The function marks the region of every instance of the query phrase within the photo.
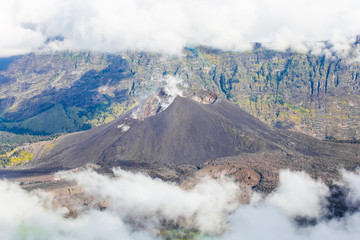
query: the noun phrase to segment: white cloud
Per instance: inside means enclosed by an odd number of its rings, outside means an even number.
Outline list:
[[[332,0],[274,0],[270,1],[258,0],[133,0],[2,0],[0,7],[0,30],[2,34],[0,41],[0,56],[4,56],[24,53],[44,47],[44,42],[50,37],[60,35],[65,37],[64,42],[51,42],[44,48],[49,49],[82,49],[98,51],[118,52],[130,49],[137,50],[147,50],[170,53],[179,53],[184,46],[198,44],[206,45],[229,50],[242,50],[251,48],[249,42],[272,42],[267,46],[280,50],[291,47],[299,51],[305,51],[314,48],[303,43],[325,40],[333,41],[340,53],[360,30],[360,2],[355,0],[336,1]]]
[[[319,217],[324,209],[323,208],[326,197],[330,194],[328,187],[320,181],[316,181],[304,172],[292,172],[288,170],[285,170],[280,173],[279,180],[279,185],[275,192],[268,197],[268,202],[275,206],[279,207],[284,210],[284,212],[293,217],[299,216],[304,217]]]
[[[227,215],[238,206],[239,189],[235,182],[227,178],[222,178],[215,180],[208,178],[203,180],[192,189],[184,190],[174,183],[166,183],[158,179],[152,179],[141,174],[135,174],[118,169],[113,171],[117,178],[110,178],[91,171],[86,171],[78,173],[60,173],[59,176],[74,180],[84,189],[87,196],[96,197],[97,200],[106,200],[108,208],[103,211],[95,209],[79,212],[79,216],[74,219],[63,217],[67,211],[62,208],[53,211],[51,195],[41,191],[37,191],[29,193],[21,189],[18,185],[4,181],[0,181],[0,239],[154,239],[158,239],[160,228],[160,220],[171,221],[184,227],[197,228],[206,233],[220,233],[225,228]]]
[[[0,181],[0,239],[24,239],[28,240],[37,239],[56,239],[60,240],[77,239],[151,239],[151,233],[144,234],[140,231],[133,234],[123,220],[110,212],[102,212],[95,210],[91,210],[75,219],[68,218],[64,218],[65,209],[52,210],[44,203],[50,201],[51,197],[43,192],[32,193],[30,194],[23,190],[16,184]]]
[[[347,200],[352,206],[360,205],[360,169],[359,169],[355,172],[348,172],[344,170],[341,171],[343,181],[340,184],[348,188],[349,192],[347,196]]]
[[[314,180],[304,173],[286,171],[281,173],[279,186],[272,195],[255,201],[248,205],[241,205],[238,201],[239,189],[234,182],[226,178],[221,178],[217,180],[209,179],[204,179],[192,189],[188,190],[181,189],[176,183],[168,183],[139,174],[135,174],[118,169],[115,173],[116,178],[110,178],[91,171],[70,174],[66,173],[60,176],[75,180],[85,191],[90,196],[95,196],[98,200],[106,199],[109,207],[103,211],[91,209],[79,213],[77,218],[64,218],[65,209],[52,210],[51,205],[52,199],[50,195],[40,191],[28,193],[15,184],[0,180],[0,239],[134,239],[159,239],[160,222],[164,220],[177,223],[181,226],[199,228],[202,232],[215,235],[209,235],[210,239],[271,239],[282,240],[293,239],[297,240],[314,239],[360,239],[360,212],[348,213],[342,218],[326,219],[319,216],[317,199],[322,199],[326,191],[322,183]],[[352,173],[343,171],[344,181],[351,191],[349,198],[357,200],[360,195],[358,184],[360,176],[359,172]],[[299,227],[295,222],[293,216],[298,215],[314,217],[318,220],[314,225]],[[308,208],[314,210],[317,214],[308,214]],[[279,196],[284,197],[284,201],[279,201]],[[289,212],[289,204],[294,204]],[[259,198],[259,194],[255,194],[254,198]],[[325,206],[326,202],[319,201]]]
[[[195,227],[204,232],[213,234],[220,233],[225,226],[227,215],[237,207],[240,190],[234,182],[229,179],[223,178],[218,180],[208,179],[204,179],[192,189],[188,191],[182,189],[177,185],[170,183],[166,183],[158,179],[155,180],[141,174],[135,174],[118,169],[114,173],[120,178],[113,179],[91,172],[85,172],[65,176],[68,178],[74,179],[89,193],[101,199],[106,199],[109,203],[110,211],[121,217],[128,217],[143,224],[150,224],[157,225],[160,220],[170,220],[180,224],[184,222],[186,227]]]
[[[279,185],[276,191],[266,198],[259,202],[254,206],[240,206],[229,218],[229,222],[230,228],[219,238],[226,240],[258,239],[281,240],[311,240],[326,239],[333,240],[346,239],[351,240],[360,238],[360,212],[348,213],[342,218],[327,219],[321,216],[321,209],[325,207],[327,203],[324,198],[328,192],[327,187],[322,183],[311,178],[306,174],[302,172],[281,171],[280,174]],[[358,185],[360,177],[360,172],[352,173],[343,171],[344,181],[352,189],[348,198],[355,199],[360,195],[360,189]],[[316,218],[317,223],[304,227],[299,227],[294,220],[293,216],[300,216]]]
[[[266,204],[265,205],[254,207],[247,206],[241,207],[232,215],[229,218],[231,228],[222,235],[219,239],[230,240],[262,239],[277,240],[317,240],[321,239],[336,240],[345,239],[347,240],[360,239],[360,234],[359,226],[360,222],[360,214],[356,213],[348,216],[342,219],[320,220],[315,226],[302,227],[298,227],[291,218],[272,205]]]

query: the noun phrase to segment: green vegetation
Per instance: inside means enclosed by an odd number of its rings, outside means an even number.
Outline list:
[[[68,117],[73,115],[73,109],[69,109],[68,114],[66,113],[64,108],[59,104],[52,108],[33,117],[27,119],[21,122],[9,123],[4,123],[5,129],[26,129],[31,130],[32,133],[46,135],[56,133],[61,133],[72,132],[78,129],[75,123],[75,119],[70,119],[72,118]]]
[[[24,150],[19,150],[16,150],[9,153],[0,155],[0,165],[3,167],[12,166],[16,166],[21,165],[27,163],[33,159],[34,155]]]
[[[174,229],[169,229],[161,231],[160,235],[163,240],[195,240],[208,239],[206,235],[201,234],[198,230],[194,229],[172,228]]]
[[[2,131],[0,131],[0,166],[4,167],[10,164],[12,153],[16,147],[23,145],[25,143],[30,143],[42,141],[46,141],[51,140],[60,135],[56,134],[55,134],[47,136],[36,135],[26,134],[18,134]],[[25,161],[27,157],[30,161],[30,155],[28,154],[23,154],[23,158]],[[49,148],[51,147],[50,145]]]
[[[7,166],[9,164],[10,160],[6,155],[0,155],[0,166],[3,167]]]
[[[32,160],[34,155],[33,154],[23,150],[17,150],[10,155],[10,160],[7,166],[16,166],[21,165],[27,163]]]
[[[54,138],[59,136],[59,134],[55,134],[46,136],[37,135],[25,134],[17,134],[4,131],[0,131],[0,155],[2,155],[12,151],[18,146],[22,145],[25,143],[30,143],[42,141],[48,141],[54,139]]]
[[[132,109],[133,108],[138,104],[136,100],[131,104],[125,104],[115,103],[111,104],[108,108],[98,112],[95,115],[92,119],[87,121],[88,124],[92,126],[92,127],[101,125],[110,122],[114,120],[123,114],[127,111]]]

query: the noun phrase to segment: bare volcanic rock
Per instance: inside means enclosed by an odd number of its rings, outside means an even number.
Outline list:
[[[185,90],[184,96],[196,101],[200,103],[206,104],[210,104],[214,103],[217,99],[217,95],[214,93],[209,91],[197,90],[187,90],[186,92]]]

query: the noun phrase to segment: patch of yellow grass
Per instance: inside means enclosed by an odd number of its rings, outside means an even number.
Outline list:
[[[19,151],[15,151],[10,158],[10,164],[9,162],[8,166],[16,166],[21,165],[27,163],[32,160],[34,156],[33,154],[23,150],[17,150]]]

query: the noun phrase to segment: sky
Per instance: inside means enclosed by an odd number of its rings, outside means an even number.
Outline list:
[[[253,42],[264,42],[266,47],[278,50],[292,49],[301,52],[311,51],[315,53],[321,52],[322,45],[319,41],[329,41],[334,45],[333,50],[340,53],[348,51],[350,43],[354,42],[356,35],[360,33],[360,1],[353,0],[211,0],[2,0],[0,4],[0,57],[24,54],[34,51],[75,50],[102,51],[114,53],[129,50],[144,50],[178,55],[185,46],[202,45],[228,50],[247,50],[251,48]]]

